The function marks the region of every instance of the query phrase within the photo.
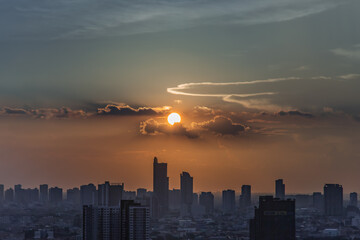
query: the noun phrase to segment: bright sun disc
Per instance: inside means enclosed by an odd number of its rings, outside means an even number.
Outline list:
[[[172,113],[168,116],[168,120],[169,124],[174,125],[176,123],[180,123],[181,119],[180,115],[177,113]]]

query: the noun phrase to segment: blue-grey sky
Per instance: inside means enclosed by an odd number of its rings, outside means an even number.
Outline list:
[[[307,170],[312,163],[318,167],[328,164],[329,168],[321,174],[321,184],[327,181],[342,181],[348,171],[355,171],[360,154],[354,143],[358,141],[360,118],[360,19],[360,2],[356,0],[161,0],[51,0],[0,0],[0,130],[5,133],[0,139],[3,144],[0,151],[7,160],[2,160],[3,182],[10,185],[19,177],[34,184],[46,181],[61,185],[62,172],[76,176],[76,171],[69,166],[43,178],[33,176],[34,172],[54,168],[65,157],[77,167],[84,163],[83,152],[87,144],[100,146],[88,152],[89,175],[77,176],[63,184],[69,186],[72,182],[91,181],[90,175],[101,182],[110,170],[109,179],[116,175],[110,167],[115,162],[120,169],[135,167],[130,159],[151,159],[155,153],[172,162],[178,171],[193,170],[199,178],[199,189],[227,187],[235,181],[256,182],[259,191],[267,191],[271,186],[260,184],[259,176],[269,179],[287,177],[297,191],[317,190],[311,184],[314,178],[302,183],[300,175],[296,175],[298,169]],[[172,111],[180,112],[184,121],[173,128],[166,124],[166,115]],[[228,179],[218,183],[211,182],[209,175],[214,174],[219,167],[218,158],[225,158],[219,177],[229,175]],[[146,182],[125,174],[123,179],[134,182],[133,186]],[[17,175],[12,172],[25,164],[34,167]],[[101,157],[103,152],[107,159],[103,172],[96,175],[96,170],[105,160]],[[210,149],[215,152],[206,153],[206,162],[202,154]],[[209,174],[200,171],[208,166]],[[268,169],[272,170],[274,174],[263,173]],[[40,146],[32,146],[32,142],[38,142]],[[103,123],[108,124],[102,133]],[[345,164],[339,162],[346,157]]]

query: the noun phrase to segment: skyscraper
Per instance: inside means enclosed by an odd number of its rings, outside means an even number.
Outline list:
[[[1,204],[4,200],[4,185],[2,184],[0,184],[0,202]]]
[[[181,207],[181,191],[178,189],[172,189],[174,190],[169,190],[169,209],[174,210],[179,210]]]
[[[53,204],[57,204],[62,202],[63,196],[63,189],[61,188],[55,187],[53,187],[49,189],[49,202]]]
[[[150,228],[150,211],[148,207],[140,205],[131,200],[122,200],[118,206],[108,206],[100,205],[102,206],[84,205],[83,208],[83,240],[149,240]]]
[[[136,203],[132,200],[121,200],[121,240],[148,240],[150,233],[150,212],[149,208],[145,206],[141,206],[140,204]]]
[[[138,199],[142,199],[146,197],[147,189],[143,188],[138,188],[136,194],[136,198]]]
[[[14,190],[11,188],[10,188],[5,191],[5,195],[4,197],[6,202],[10,202],[14,201]]]
[[[272,196],[263,196],[259,198],[259,207],[255,209],[255,217],[250,222],[250,240],[295,240],[296,236],[295,225],[295,200],[281,200]]]
[[[223,212],[226,213],[233,213],[235,210],[235,191],[233,190],[224,190],[222,193],[222,204]]]
[[[214,195],[210,192],[201,192],[199,199],[199,205],[200,205],[206,208],[205,209],[206,214],[212,214],[214,210]]]
[[[351,194],[350,192],[350,200],[349,205],[356,207],[357,207],[358,203],[358,197],[356,192],[352,192]]]
[[[249,185],[242,185],[240,199],[239,205],[240,203],[240,209],[243,209],[248,207],[251,206],[251,186]]]
[[[44,184],[40,185],[40,200],[43,204],[44,203],[48,202],[49,198],[48,193],[49,195],[48,190],[48,186],[47,184]]]
[[[279,179],[275,181],[275,197],[281,199],[285,199],[285,184],[283,183],[283,179]]]
[[[67,194],[66,198],[68,202],[70,202],[74,204],[79,204],[81,203],[80,190],[79,188],[72,188],[74,189],[69,189],[67,190]]]
[[[108,181],[103,184],[99,184],[98,187],[98,205],[103,206],[120,206],[121,199],[123,194],[124,184],[110,184]]]
[[[86,185],[82,185],[80,188],[81,205],[93,205],[97,204],[97,200],[98,196],[96,186],[93,184],[90,184]]]
[[[193,200],[193,179],[188,172],[182,172],[180,175],[180,185],[181,197],[182,213],[186,215],[191,213],[191,207]]]
[[[325,184],[324,189],[324,206],[325,214],[329,216],[341,216],[343,213],[343,189],[341,185],[337,184]]]
[[[154,209],[153,216],[156,217],[162,216],[166,213],[168,209],[169,187],[169,179],[167,175],[167,163],[159,163],[157,158],[155,156],[153,164],[153,187],[154,197],[156,198],[157,202],[157,209]]]
[[[83,240],[117,240],[121,239],[121,210],[120,206],[112,207],[107,206],[103,206],[83,205]]]
[[[150,209],[147,207],[134,205],[129,207],[129,215],[128,219],[129,223],[129,240],[146,240],[150,239]]]
[[[313,207],[317,209],[322,212],[324,211],[324,197],[321,192],[314,192],[313,195]]]
[[[23,198],[23,193],[22,195],[23,191],[22,186],[21,184],[18,184],[14,186],[14,198],[16,202],[22,202]]]

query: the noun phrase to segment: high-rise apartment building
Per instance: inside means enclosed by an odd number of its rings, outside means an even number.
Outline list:
[[[277,198],[273,198],[273,196],[263,196],[259,198],[259,207],[255,209],[255,217],[250,222],[250,240],[296,240],[295,221],[295,200],[282,200]]]

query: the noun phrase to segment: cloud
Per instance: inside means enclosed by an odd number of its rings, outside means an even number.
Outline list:
[[[343,75],[339,76],[339,78],[347,80],[360,79],[360,74],[345,74],[347,75]]]
[[[137,108],[133,108],[127,105],[126,105],[107,104],[104,108],[99,108],[97,114],[97,115],[112,116],[147,116],[156,115],[167,111],[171,108],[167,106],[159,108],[141,107]]]
[[[134,108],[124,104],[118,103],[111,103],[113,104],[108,104],[104,107],[98,107],[95,109],[87,111],[81,109],[75,110],[67,107],[57,108],[39,108],[35,109],[29,108],[17,108],[5,107],[0,111],[0,115],[5,116],[27,116],[35,118],[47,119],[60,118],[84,118],[100,116],[147,116],[160,115],[166,113],[172,108],[168,106],[160,107],[142,107]]]
[[[140,133],[144,135],[155,135],[162,134],[169,135],[184,136],[191,139],[194,139],[199,137],[197,133],[195,133],[195,131],[188,129],[185,127],[180,123],[175,123],[174,125],[170,125],[166,123],[160,123],[153,119],[149,119],[145,121],[140,123]]]
[[[199,123],[193,123],[193,127],[196,128],[200,128],[221,135],[237,135],[250,128],[246,126],[239,123],[235,123],[229,118],[222,116],[216,116],[211,120]]]
[[[360,60],[360,47],[359,45],[355,45],[350,49],[346,49],[342,48],[332,49],[331,52],[336,55],[343,57],[349,58],[351,59]]]
[[[31,117],[44,119],[63,118],[86,118],[91,115],[82,110],[73,110],[69,108],[65,107],[59,108],[48,108],[30,109],[16,108],[4,107],[2,111],[0,113],[2,116],[27,116]]]
[[[277,113],[277,115],[282,116],[298,116],[310,118],[314,117],[314,115],[309,113],[305,113],[295,110],[291,110],[293,111],[281,111]]]
[[[180,84],[175,87],[171,87],[167,89],[168,93],[185,96],[194,97],[218,98],[225,102],[239,104],[246,110],[257,110],[270,112],[289,111],[293,109],[299,109],[303,111],[320,111],[326,106],[337,108],[341,108],[345,111],[358,111],[360,104],[360,98],[356,89],[360,88],[359,76],[356,74],[348,74],[343,76],[333,77],[322,76],[301,78],[299,77],[290,77],[249,81],[227,82],[193,82]]]
[[[305,0],[301,1],[285,0],[261,0],[255,1],[241,0],[228,0],[224,1],[210,0],[182,0],[178,1],[166,0],[155,0],[151,1],[145,0],[134,1],[120,0],[112,0],[101,2],[95,0],[51,1],[19,0],[15,1],[3,1],[0,7],[0,26],[2,38],[64,39],[92,38],[154,32],[208,25],[240,24],[246,25],[286,21],[325,11],[340,4],[337,0]]]
[[[21,115],[25,115],[30,113],[24,109],[14,108],[5,107],[4,106],[3,111],[2,113],[11,115],[15,114],[14,115],[20,114]]]

